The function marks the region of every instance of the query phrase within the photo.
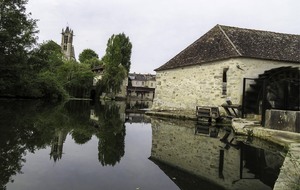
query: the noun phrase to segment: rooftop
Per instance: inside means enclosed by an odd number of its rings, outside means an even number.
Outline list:
[[[231,58],[241,57],[261,59],[299,63],[300,63],[300,35],[296,35],[249,29],[240,28],[221,25],[217,25],[197,40],[166,63],[155,70],[156,71],[164,70],[187,66],[200,64],[213,61]]]

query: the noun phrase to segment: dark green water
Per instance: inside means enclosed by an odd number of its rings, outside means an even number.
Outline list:
[[[228,151],[236,151],[228,154],[240,156],[241,149],[243,155],[248,155],[244,148],[235,149],[226,147],[218,138],[212,138],[207,135],[195,135],[193,124],[187,127],[172,121],[161,121],[157,119],[152,120],[139,113],[131,113],[125,103],[121,102],[104,104],[98,103],[92,105],[87,101],[71,101],[64,104],[49,104],[38,101],[14,101],[0,100],[0,189],[16,190],[23,189],[33,190],[78,189],[142,189],[165,189],[169,190],[184,189],[223,189],[227,188],[234,189],[240,188],[243,184],[252,185],[239,177],[242,170],[234,171],[229,171],[226,165],[226,159],[241,161],[240,157],[234,158],[226,156]],[[212,142],[214,151],[212,151],[211,157],[216,153],[217,160],[215,166],[208,156],[208,161],[211,165],[208,170],[200,164],[193,165],[194,170],[211,173],[211,176],[203,176],[199,177],[198,173],[191,170],[186,163],[193,163],[194,158],[198,159],[200,152],[210,147],[200,147],[196,156],[192,154],[187,157],[192,159],[181,159],[175,147],[190,147],[191,143],[206,142],[209,138]],[[257,179],[254,184],[269,190],[274,182],[265,182],[258,176],[260,161],[248,162],[244,158],[245,162],[252,165],[243,176]],[[220,176],[220,150],[226,151],[223,157],[222,176]],[[161,138],[160,134],[165,134],[170,137],[179,139],[175,144],[173,140],[163,141],[169,138]],[[180,140],[172,131],[182,131],[179,135],[185,138]],[[250,154],[257,154],[257,150],[252,148]],[[218,137],[222,137],[226,132],[221,130]],[[172,164],[173,160],[181,160],[177,165]],[[170,159],[164,155],[175,155]],[[256,167],[256,171],[250,171],[252,167]],[[193,139],[193,141],[186,143],[189,139]],[[274,170],[280,169],[276,165]],[[167,129],[170,124],[172,129]],[[230,174],[227,178],[227,170]],[[230,175],[234,172],[238,175]],[[173,153],[164,154],[169,151]],[[260,155],[263,151],[258,151]]]

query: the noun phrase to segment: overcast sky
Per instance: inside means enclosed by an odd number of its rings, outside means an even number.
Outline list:
[[[300,0],[29,0],[27,7],[27,12],[31,12],[34,19],[38,19],[39,41],[53,40],[59,44],[61,41],[61,30],[67,26],[73,29],[75,35],[73,43],[76,57],[85,49],[89,48],[94,50],[98,54],[100,58],[105,54],[107,40],[114,34],[118,34],[124,32],[129,37],[133,47],[131,61],[131,68],[130,72],[145,73],[156,73],[153,70],[165,63],[217,24],[247,28],[295,34],[300,34]]]

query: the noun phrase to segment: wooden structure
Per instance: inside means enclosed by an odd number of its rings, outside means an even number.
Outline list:
[[[217,107],[201,106],[196,106],[196,111],[197,121],[202,120],[207,120],[208,122],[212,122],[213,119],[216,120],[219,118],[220,118],[219,108]]]
[[[230,101],[226,101],[226,103],[221,105],[223,107],[227,114],[227,118],[228,117],[232,118],[241,117],[241,112],[240,114],[242,107],[240,104],[232,104],[232,102]]]

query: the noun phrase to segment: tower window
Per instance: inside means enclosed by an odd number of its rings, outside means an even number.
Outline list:
[[[68,36],[64,36],[64,42],[65,44],[68,43]]]
[[[67,50],[67,45],[64,45],[63,48],[65,50]]]

